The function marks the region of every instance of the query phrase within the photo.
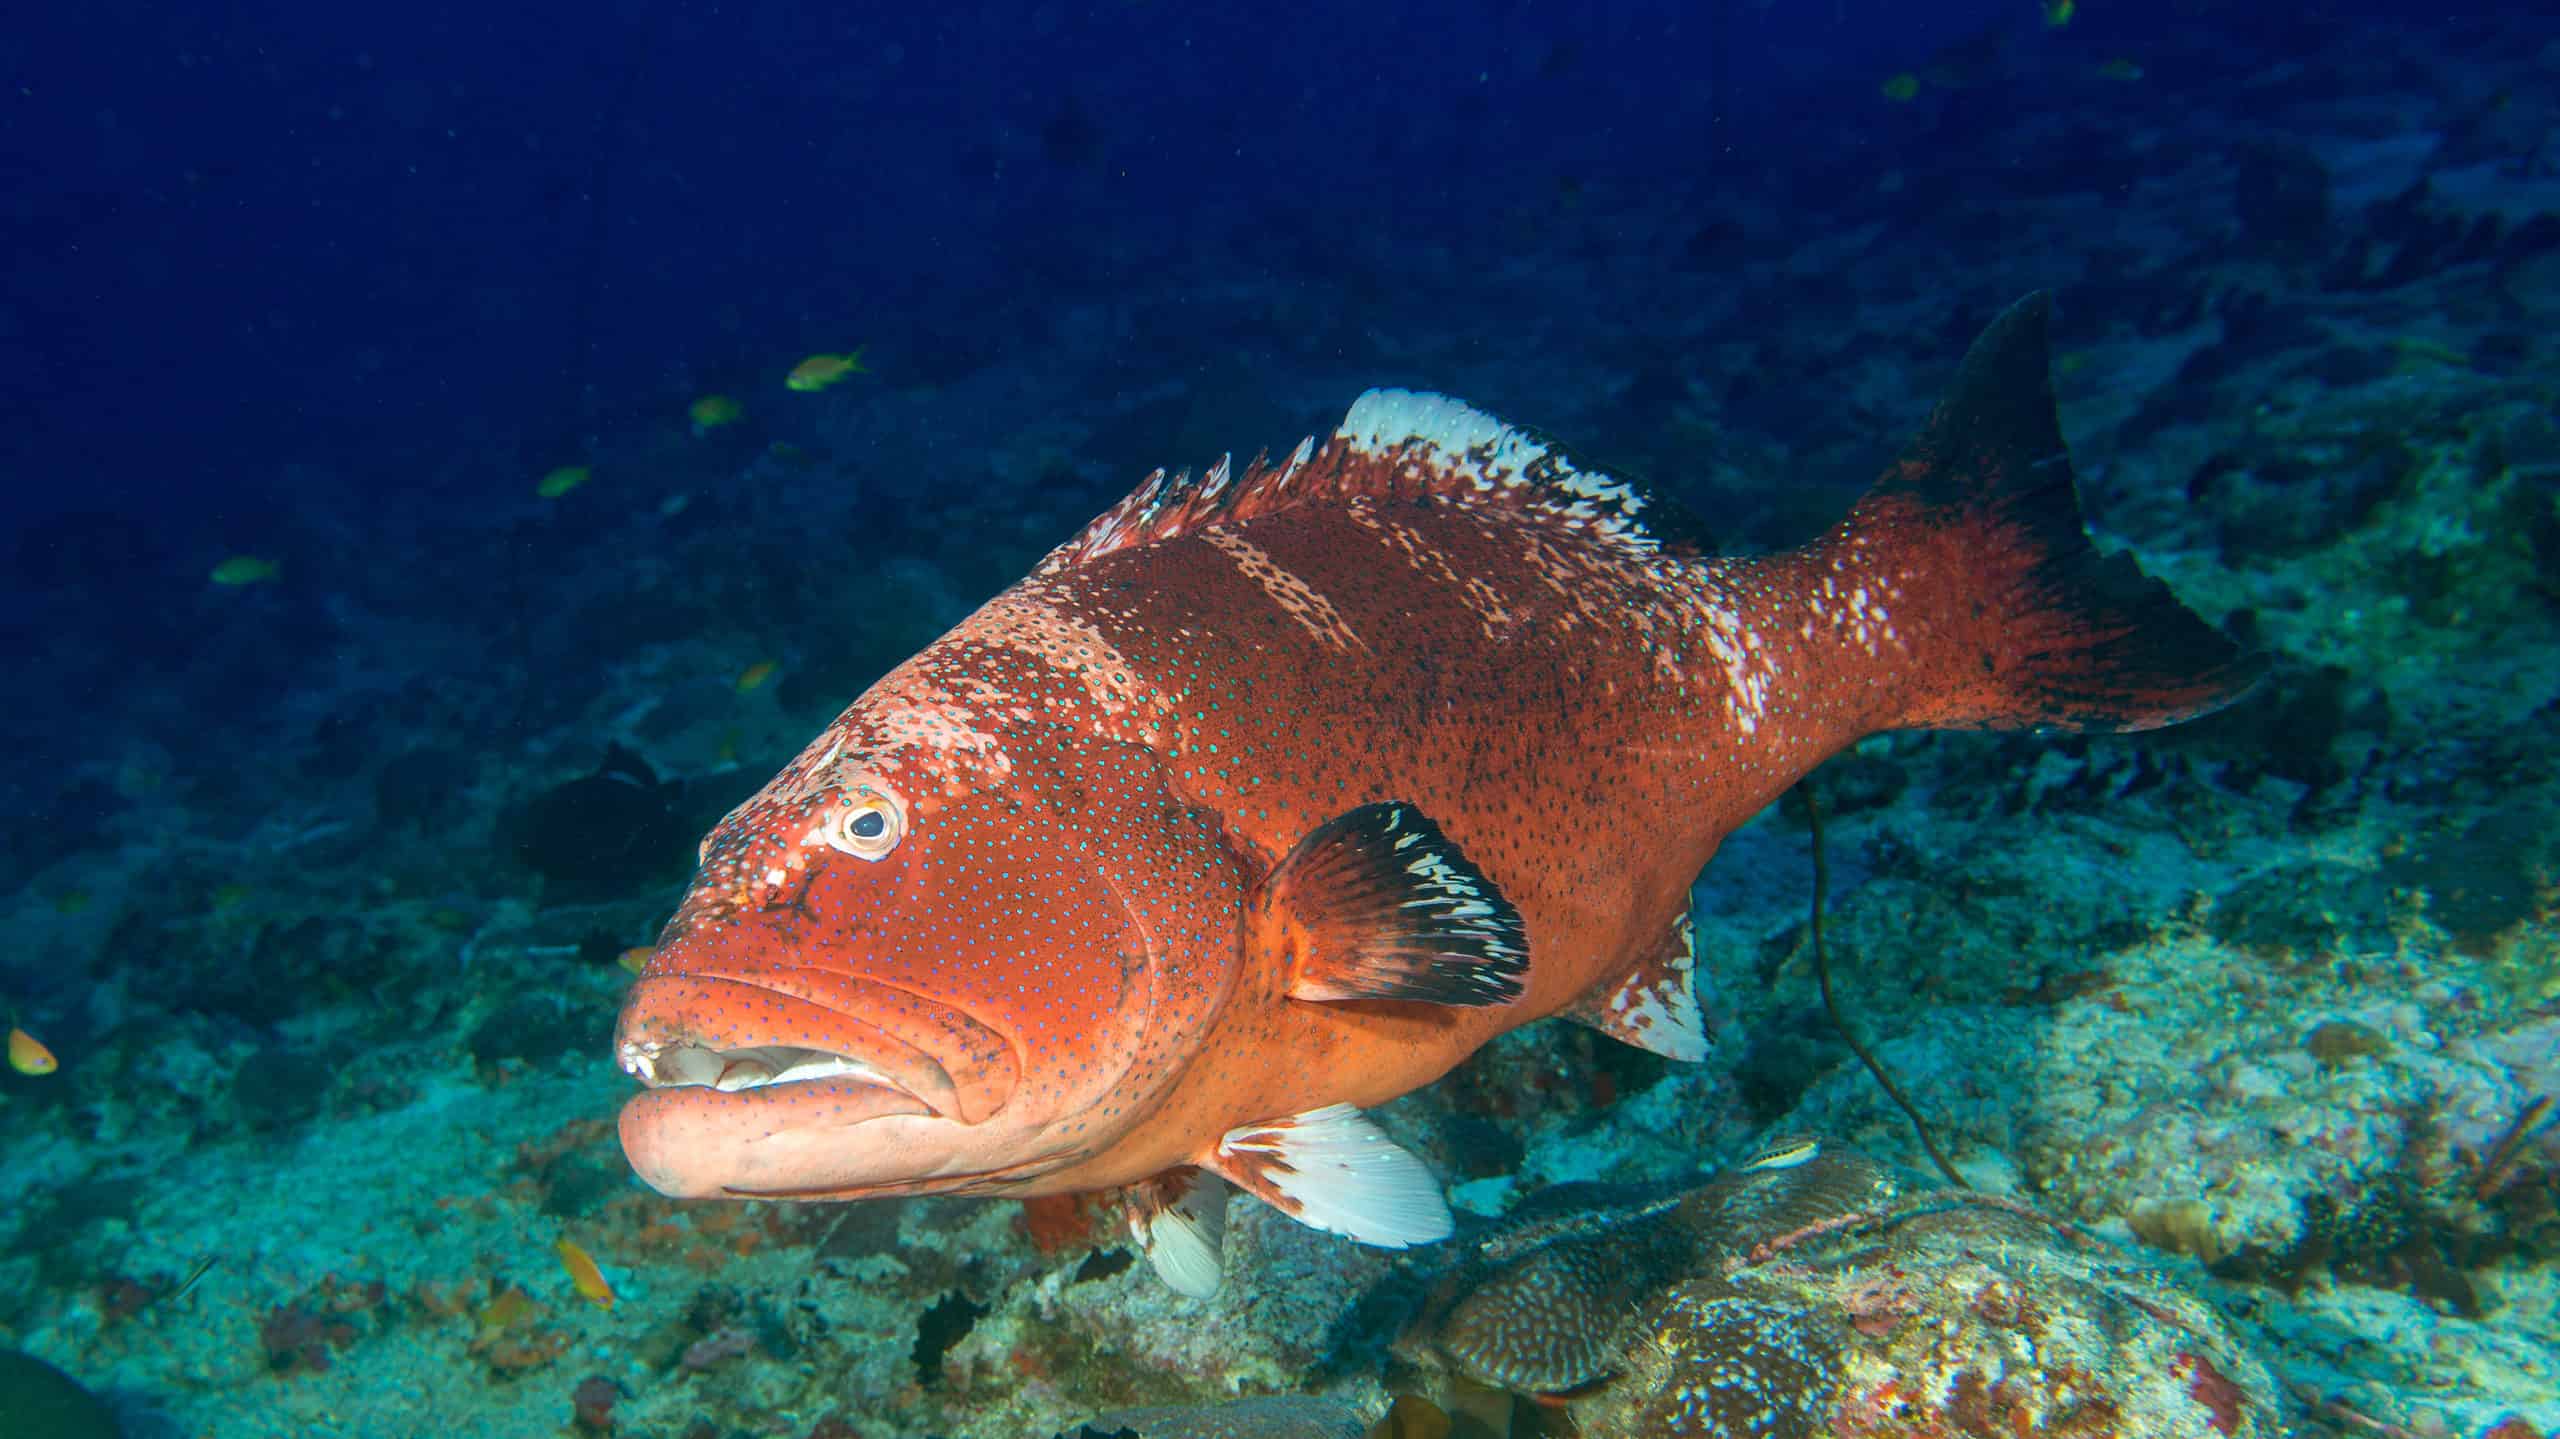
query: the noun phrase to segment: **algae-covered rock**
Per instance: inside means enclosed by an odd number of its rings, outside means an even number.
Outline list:
[[[115,1439],[121,1431],[110,1410],[69,1376],[42,1360],[18,1350],[0,1350],[0,1439]]]
[[[2235,1438],[2283,1433],[2290,1405],[2279,1385],[2224,1318],[2149,1259],[2000,1197],[1932,1188],[1837,1147],[1802,1141],[1677,1198],[1546,1220],[1496,1235],[1450,1274],[1398,1346],[1409,1360],[1460,1379],[1528,1392],[1568,1411],[1585,1439],[1642,1439],[1692,1433],[1794,1439],[2008,1433],[2214,1433]]]
[[[1358,1439],[1368,1428],[1358,1411],[1336,1401],[1310,1397],[1276,1396],[1236,1400],[1217,1405],[1156,1407],[1119,1411],[1090,1420],[1065,1439]]]

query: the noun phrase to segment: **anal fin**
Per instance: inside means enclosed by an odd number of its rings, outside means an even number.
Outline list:
[[[1399,1145],[1356,1107],[1339,1103],[1288,1117],[1236,1128],[1222,1138],[1209,1166],[1231,1183],[1306,1225],[1378,1247],[1403,1248],[1447,1238],[1455,1226],[1438,1181],[1419,1157]]]
[[[1695,930],[1686,911],[1617,983],[1596,985],[1566,1010],[1567,1016],[1621,1041],[1677,1061],[1703,1061],[1710,1048],[1695,988]]]
[[[1121,1190],[1122,1209],[1132,1238],[1168,1287],[1193,1298],[1209,1298],[1219,1290],[1222,1274],[1222,1241],[1228,1186],[1216,1173],[1182,1166]]]
[[[1254,944],[1276,954],[1290,976],[1290,996],[1310,1001],[1399,1000],[1466,1006],[1498,1005],[1520,996],[1528,960],[1523,920],[1499,889],[1427,815],[1407,802],[1378,802],[1354,808],[1317,827],[1287,853],[1256,890],[1248,923]]]

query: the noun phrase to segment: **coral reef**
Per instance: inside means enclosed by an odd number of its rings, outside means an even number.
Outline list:
[[[2291,1399],[2226,1317],[2140,1254],[1998,1197],[1922,1186],[1855,1153],[1799,1140],[1784,1167],[1742,1168],[1678,1197],[1509,1225],[1487,1238],[1440,1287],[1398,1347],[1407,1357],[1471,1381],[1548,1396],[1568,1408],[1580,1434],[1627,1438],[1686,1433],[1805,1439],[1818,1435],[2067,1434],[2286,1434]]]

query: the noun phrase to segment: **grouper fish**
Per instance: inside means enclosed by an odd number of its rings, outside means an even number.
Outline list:
[[[1452,1222],[1435,1177],[1362,1111],[1434,1081],[1501,1032],[1560,1015],[1679,1061],[1706,1054],[1688,896],[1723,838],[1827,758],[1871,733],[1917,727],[2124,731],[2176,723],[2232,701],[2259,667],[2126,557],[2102,557],[2086,535],[2047,372],[2045,298],[2030,296],[1983,333],[1923,431],[1836,527],[1803,548],[1758,558],[1711,558],[1672,507],[1524,429],[1437,394],[1372,390],[1321,445],[1147,481],[972,615],[876,683],[701,844],[699,870],[620,1012],[618,1062],[646,1087],[622,1109],[619,1134],[636,1173],[668,1196],[824,1200],[939,1193],[1024,1197],[1111,1190],[1139,1248],[1184,1293],[1217,1289],[1223,1204],[1237,1188],[1311,1226],[1389,1248],[1444,1238]],[[846,556],[846,603],[863,604],[859,556]]]

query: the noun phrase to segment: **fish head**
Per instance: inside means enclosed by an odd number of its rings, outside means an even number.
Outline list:
[[[704,842],[696,879],[627,997],[616,1033],[620,1064],[648,1087],[623,1109],[620,1134],[636,1171],[667,1195],[818,1198],[1012,1190],[1105,1148],[1144,1120],[1192,1055],[1235,980],[1244,882],[1213,816],[1179,801],[1154,750],[1028,705],[990,734],[969,727],[978,716],[949,703],[925,707],[876,687],[762,792],[728,816]]]

